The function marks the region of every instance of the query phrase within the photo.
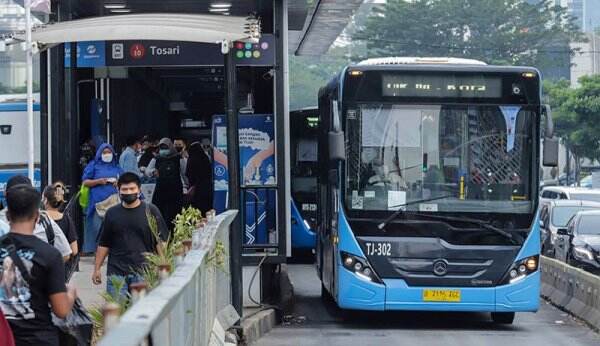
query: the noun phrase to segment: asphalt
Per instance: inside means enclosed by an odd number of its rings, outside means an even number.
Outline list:
[[[284,322],[254,344],[259,346],[292,345],[344,346],[353,345],[367,346],[374,345],[406,345],[413,346],[438,345],[517,346],[521,345],[534,346],[579,346],[600,345],[600,336],[586,325],[546,302],[542,300],[540,310],[536,313],[523,313],[517,314],[514,324],[509,326],[499,326],[492,323],[489,314],[471,313],[426,313],[422,312],[382,313],[346,313],[330,303],[323,302],[320,297],[320,284],[313,265],[288,265],[290,278],[294,287],[295,301],[293,313],[285,317]]]

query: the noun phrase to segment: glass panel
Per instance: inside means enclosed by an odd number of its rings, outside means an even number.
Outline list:
[[[579,194],[575,194],[571,193],[570,196],[572,200],[580,200],[587,201],[600,202],[600,194],[586,193]]]
[[[600,215],[586,215],[581,218],[578,227],[578,232],[581,234],[600,234]]]
[[[570,206],[568,207],[554,207],[552,214],[552,224],[556,227],[565,227],[570,219],[579,211],[586,210],[591,210],[596,208]]]
[[[415,205],[409,208],[430,211],[512,212],[527,213],[531,211],[531,155],[533,148],[531,133],[533,112],[516,107],[500,106],[367,104],[347,111],[347,122],[346,201],[349,208],[359,210],[395,210],[410,202],[425,199],[440,199],[424,205]]]

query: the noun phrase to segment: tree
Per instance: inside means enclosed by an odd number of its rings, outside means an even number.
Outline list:
[[[354,35],[353,39],[367,41],[368,56],[447,56],[472,58],[495,64],[508,64],[537,65],[548,50],[564,46],[564,42],[585,40],[569,14],[561,6],[554,6],[552,0],[542,0],[536,4],[531,4],[523,0],[415,0],[389,0],[383,6],[375,9],[363,29]],[[571,55],[575,50],[565,47]]]
[[[290,110],[295,110],[307,107],[317,106],[318,93],[319,89],[327,84],[336,74],[340,73],[344,66],[348,64],[349,60],[345,57],[341,49],[333,48],[331,53],[321,57],[307,56],[294,56],[290,55]]]
[[[600,122],[597,117],[600,113],[600,75],[580,77],[580,86],[575,89],[569,88],[569,82],[564,80],[555,83],[549,82],[544,82],[544,92],[548,99],[553,111],[556,133],[562,140],[567,149],[574,155],[577,166],[575,172],[579,172],[580,159],[600,160]]]

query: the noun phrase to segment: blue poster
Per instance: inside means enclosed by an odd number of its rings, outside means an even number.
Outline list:
[[[253,115],[240,115],[239,120],[239,140],[240,162],[241,174],[240,179],[242,186],[276,186],[275,174],[274,135],[274,125],[273,116],[269,114],[263,115]]]
[[[0,202],[4,203],[6,184],[10,178],[16,175],[28,176],[28,171],[26,167],[21,169],[4,169],[0,170]],[[41,172],[39,168],[34,168],[34,180],[33,184],[35,188],[39,190],[41,186]]]
[[[215,115],[213,118],[212,132],[213,154],[214,197],[213,204],[214,209],[219,213],[221,213],[226,210],[227,204],[228,180],[227,155],[227,133],[226,116],[222,115]]]
[[[78,67],[101,67],[106,66],[105,47],[105,41],[84,41],[82,42],[77,42],[76,61]]]
[[[270,244],[269,236],[270,230],[274,230],[276,223],[276,191],[272,186],[276,184],[275,171],[274,144],[274,124],[272,115],[240,115],[238,119],[239,127],[240,172],[242,185],[255,187],[251,189],[242,189],[242,199],[244,226],[244,244]],[[228,194],[227,141],[227,128],[226,115],[214,115],[212,130],[214,190],[213,206],[218,213],[226,210]]]

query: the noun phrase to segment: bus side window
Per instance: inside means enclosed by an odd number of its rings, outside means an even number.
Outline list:
[[[560,195],[560,199],[566,200],[567,199],[568,199],[567,195],[565,193],[561,193]]]

